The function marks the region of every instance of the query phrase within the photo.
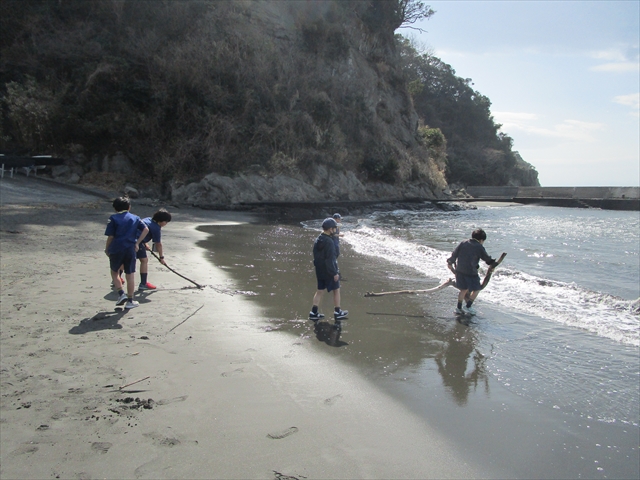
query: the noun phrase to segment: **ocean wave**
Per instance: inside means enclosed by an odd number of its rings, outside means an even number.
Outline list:
[[[640,299],[628,300],[605,293],[592,291],[575,284],[546,279],[511,268],[505,263],[493,275],[492,281],[482,293],[482,300],[537,316],[569,326],[583,329],[601,336],[626,344],[640,346]],[[344,234],[343,240],[360,254],[384,259],[398,265],[408,267],[426,276],[440,279],[449,278],[451,274],[446,265],[446,259],[450,256],[450,252],[446,252],[430,247],[410,242],[388,230],[365,226],[360,226]]]

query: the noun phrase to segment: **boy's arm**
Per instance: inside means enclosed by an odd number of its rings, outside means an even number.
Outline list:
[[[135,245],[135,250],[136,252],[139,250],[139,246],[142,241],[145,238],[149,231],[148,227],[145,226],[138,238]]]
[[[112,242],[114,238],[115,237],[111,235],[107,237],[105,249],[104,251],[107,256],[109,256],[108,249],[109,251],[109,247]]]
[[[164,258],[163,247],[161,242],[154,243],[154,244],[158,253],[159,258],[161,263],[164,265],[166,265]]]
[[[459,254],[460,246],[459,244],[454,250],[451,255],[449,259],[447,259],[447,265],[451,272],[455,274],[456,274],[456,272],[454,266],[457,260]]]
[[[489,266],[493,266],[496,262],[496,260],[489,256],[489,255],[484,248],[483,246],[482,248],[481,255],[481,259],[486,262]]]

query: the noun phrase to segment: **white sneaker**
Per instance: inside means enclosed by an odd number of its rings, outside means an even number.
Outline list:
[[[124,293],[119,296],[119,297],[116,304],[118,306],[125,304],[128,299],[128,297],[126,293]]]
[[[135,308],[139,306],[139,302],[134,300],[128,300],[124,308],[126,309],[130,309]]]
[[[455,308],[454,313],[458,315],[464,315],[465,313],[462,309],[458,308]]]
[[[463,309],[464,312],[470,315],[476,315],[477,313],[477,311],[471,306],[472,307],[468,307],[464,306]]]

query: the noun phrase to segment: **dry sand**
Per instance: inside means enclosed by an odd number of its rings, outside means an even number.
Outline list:
[[[262,312],[242,295],[243,285],[235,285],[222,269],[214,268],[196,242],[205,236],[194,228],[199,225],[260,221],[247,214],[172,208],[174,219],[163,232],[167,264],[206,287],[199,290],[151,259],[149,279],[159,290],[135,295],[141,306],[130,311],[115,310],[115,292],[111,292],[103,232],[112,209],[109,201],[33,179],[18,178],[1,180],[1,329],[0,478],[26,478],[293,478],[475,478],[496,476],[461,459],[456,450],[423,421],[336,360],[319,357],[304,341],[262,329]],[[133,203],[132,212],[146,217],[158,207]],[[118,387],[146,378],[128,387]]]

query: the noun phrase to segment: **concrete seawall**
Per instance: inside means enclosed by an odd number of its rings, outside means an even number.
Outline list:
[[[510,201],[528,204],[585,208],[598,208],[620,210],[640,210],[640,187],[520,187],[498,186],[471,186],[466,188],[467,193],[473,196],[475,200]]]

